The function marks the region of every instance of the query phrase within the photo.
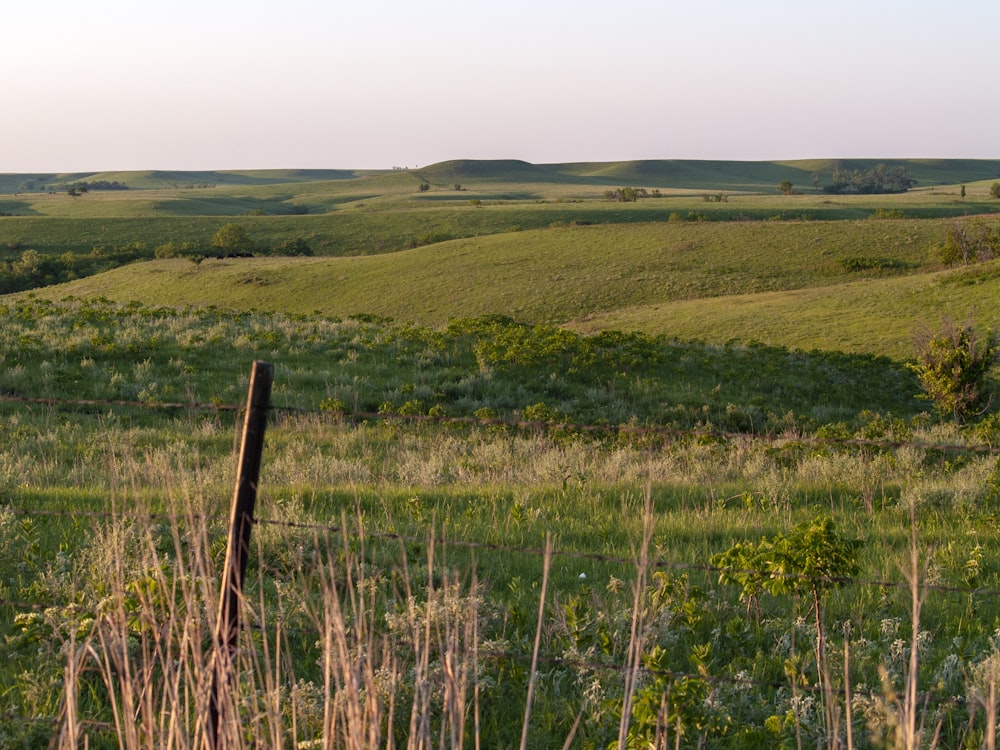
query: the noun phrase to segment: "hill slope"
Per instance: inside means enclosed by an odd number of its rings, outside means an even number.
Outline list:
[[[131,189],[163,189],[184,187],[196,185],[237,186],[271,185],[349,179],[356,178],[368,173],[353,170],[331,169],[293,170],[249,170],[173,171],[165,170],[81,172],[75,173],[18,173],[0,174],[0,193],[10,193],[34,190],[57,189],[73,183],[106,181],[124,183]]]
[[[1000,267],[995,263],[962,270],[931,274],[926,241],[913,240],[927,222],[892,222],[903,229],[894,246],[886,241],[885,222],[831,222],[825,239],[816,223],[748,223],[732,225],[707,224],[571,227],[458,240],[387,255],[343,258],[264,258],[192,261],[175,259],[135,264],[35,293],[50,298],[103,296],[116,301],[175,306],[216,306],[345,317],[361,312],[437,326],[454,317],[501,313],[529,323],[570,324],[583,329],[631,329],[710,341],[755,340],[791,346],[910,356],[913,326],[920,320],[934,326],[943,314],[960,319],[972,313],[987,321],[1000,317]],[[887,265],[898,267],[895,278],[861,278],[838,261],[845,249],[870,244],[879,233]]]
[[[940,159],[824,159],[777,161],[651,160],[538,164],[512,159],[487,160],[457,159],[410,170],[412,174],[435,184],[478,183],[613,185],[624,184],[654,188],[684,188],[704,190],[772,190],[776,184],[786,179],[803,189],[813,189],[814,174],[826,182],[834,169],[866,170],[880,163],[906,166],[920,186],[951,184],[1000,179],[1000,160]],[[288,169],[282,170],[142,171],[72,173],[0,174],[0,194],[61,187],[72,183],[104,181],[125,183],[131,189],[167,189],[193,186],[244,187],[365,179],[391,173],[392,170],[320,169]]]

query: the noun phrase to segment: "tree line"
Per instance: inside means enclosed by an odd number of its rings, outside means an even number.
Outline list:
[[[227,224],[220,228],[213,237],[209,246],[188,242],[177,243],[170,241],[152,248],[141,241],[113,247],[95,246],[89,253],[68,251],[60,254],[46,254],[32,248],[23,248],[19,258],[0,262],[0,294],[19,292],[65,282],[102,272],[133,262],[158,258],[184,257],[198,264],[207,258],[246,257],[261,255],[294,257],[313,255],[313,250],[304,238],[287,238],[273,245],[261,245],[254,240],[244,226],[237,224]]]
[[[824,192],[832,194],[889,194],[906,192],[917,183],[905,165],[891,166],[881,163],[867,170],[835,168],[832,173],[832,184],[823,186]]]

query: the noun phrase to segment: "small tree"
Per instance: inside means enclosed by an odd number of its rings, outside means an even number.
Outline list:
[[[225,253],[250,253],[254,248],[254,243],[246,228],[239,224],[231,223],[223,226],[216,232],[212,239],[212,246]]]
[[[430,185],[426,182],[422,182],[419,186],[419,191],[422,192],[426,192],[430,190]]]
[[[822,606],[825,595],[829,590],[848,582],[860,569],[857,559],[861,541],[844,537],[838,533],[830,515],[796,526],[788,536],[779,534],[773,538],[764,538],[756,543],[738,543],[725,552],[713,556],[710,562],[720,570],[720,583],[737,583],[743,587],[741,597],[748,602],[748,610],[757,603],[759,595],[766,592],[773,595],[790,594],[810,599],[817,632],[815,646],[817,673],[822,692],[824,716],[828,736],[835,737],[839,720],[834,709],[833,692],[826,660],[826,639]]]
[[[925,398],[932,400],[940,413],[952,417],[959,423],[984,412],[989,406],[992,399],[987,386],[987,374],[1000,353],[1000,340],[992,330],[981,337],[970,322],[960,326],[949,320],[945,320],[940,331],[934,335],[926,330],[917,334],[918,361],[907,366],[918,375]]]
[[[996,182],[991,185],[990,190],[990,196],[996,199],[1000,199],[1000,182]]]
[[[949,266],[959,262],[964,265],[989,260],[995,257],[1000,246],[1000,234],[992,227],[980,221],[965,222],[955,221],[948,226],[944,243],[939,250],[939,258]]]
[[[779,183],[777,187],[780,192],[784,195],[790,195],[793,193],[794,189],[793,183],[789,180],[786,179]]]

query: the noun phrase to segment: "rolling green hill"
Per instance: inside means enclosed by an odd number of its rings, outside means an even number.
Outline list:
[[[249,186],[350,179],[362,176],[367,172],[351,170],[305,170],[166,171],[162,170],[85,172],[71,173],[20,173],[0,174],[0,193],[29,192],[33,190],[58,189],[73,183],[104,181],[125,183],[130,190],[180,188],[201,185],[224,186]]]
[[[628,329],[715,342],[760,340],[769,344],[910,356],[913,325],[975,315],[990,324],[998,315],[996,274],[988,263],[973,270],[940,272],[937,252],[954,217],[995,212],[1000,205],[988,195],[994,176],[1000,177],[1000,160],[911,160],[903,162],[923,186],[902,195],[826,195],[812,187],[813,173],[874,167],[875,160],[812,160],[777,162],[685,161],[670,160],[536,165],[517,160],[454,160],[410,170],[280,170],[188,172],[127,172],[0,176],[0,187],[30,180],[36,189],[0,201],[0,262],[11,277],[32,258],[61,258],[70,272],[37,271],[38,280],[6,289],[26,289],[155,255],[190,254],[200,263],[181,257],[131,265],[35,292],[52,298],[99,296],[121,301],[347,316],[364,313],[435,326],[468,315],[505,314],[526,322],[574,326],[582,330]],[[259,254],[270,253],[287,240],[303,241],[317,257],[216,259],[211,238],[220,227],[235,220],[247,230]],[[98,181],[126,183],[129,190],[88,192],[84,197],[38,191],[38,185]],[[607,199],[608,188],[628,185],[664,191],[632,204]],[[779,195],[774,186],[784,179],[806,187],[796,195]]]
[[[988,322],[1000,316],[1000,261],[960,270],[936,271],[932,250],[941,228],[937,222],[920,221],[868,222],[778,222],[651,224],[559,228],[503,234],[446,242],[397,253],[351,258],[262,258],[192,261],[175,259],[130,265],[99,275],[36,292],[51,299],[99,297],[157,305],[252,309],[343,317],[365,313],[429,325],[441,325],[455,317],[501,313],[529,323],[563,324],[583,330],[623,329],[715,342],[758,340],[769,344],[883,354],[904,358],[912,354],[912,331],[920,321],[933,326],[945,315],[961,319],[972,314]],[[878,248],[878,270],[850,271],[848,261],[857,247]]]
[[[608,185],[627,184],[635,186],[716,190],[772,190],[775,184],[787,179],[802,189],[812,189],[814,174],[826,179],[834,169],[865,170],[882,163],[907,166],[920,187],[1000,179],[1000,160],[942,159],[827,159],[771,161],[653,160],[536,164],[514,159],[494,160],[460,159],[442,162],[411,171],[414,177],[437,183],[499,183]],[[324,182],[363,181],[404,170],[315,169],[286,170],[134,171],[75,173],[0,174],[0,194],[63,188],[72,183],[102,181],[125,183],[132,190],[189,188],[194,186],[245,187]]]

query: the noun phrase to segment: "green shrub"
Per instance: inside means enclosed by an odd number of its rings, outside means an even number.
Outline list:
[[[938,333],[923,332],[917,337],[918,361],[909,365],[919,378],[925,397],[933,401],[941,414],[951,416],[959,423],[985,411],[991,400],[986,381],[987,375],[1000,352],[1000,340],[992,330],[983,335],[978,334],[970,322],[960,326],[947,319]]]

